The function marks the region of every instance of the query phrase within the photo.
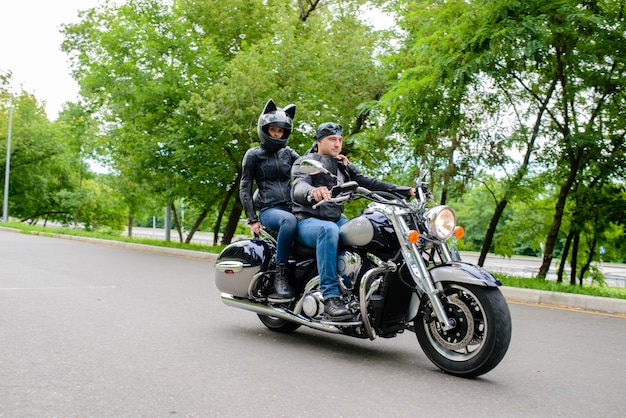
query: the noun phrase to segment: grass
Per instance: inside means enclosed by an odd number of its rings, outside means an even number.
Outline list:
[[[210,253],[219,253],[225,245],[213,246],[198,244],[189,244],[171,241],[143,238],[138,238],[123,236],[118,233],[106,232],[92,232],[66,227],[49,227],[25,225],[19,222],[9,222],[1,226],[4,226],[20,230],[22,233],[52,236],[58,234],[63,235],[82,236],[92,238],[150,245],[172,248],[185,249]],[[605,286],[591,285],[580,286],[567,283],[559,283],[555,281],[533,278],[526,278],[497,273],[493,274],[506,286],[575,294],[622,299],[626,299],[626,288],[618,288]]]
[[[88,231],[66,227],[45,227],[37,225],[28,225],[18,222],[9,222],[0,226],[5,226],[10,228],[17,229],[23,233],[28,234],[45,235],[43,236],[64,235],[79,236],[98,239],[133,243],[150,245],[171,248],[185,249],[210,253],[219,253],[226,245],[211,246],[209,245],[190,243],[183,243],[176,241],[168,241],[156,239],[132,237],[125,236],[115,232],[97,231]]]

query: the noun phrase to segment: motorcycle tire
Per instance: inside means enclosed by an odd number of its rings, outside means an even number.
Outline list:
[[[257,314],[262,323],[269,329],[276,332],[285,333],[290,333],[298,329],[302,325],[300,324],[283,319],[271,316],[261,314]]]
[[[438,367],[446,373],[460,377],[473,378],[487,373],[499,364],[508,350],[512,331],[510,312],[504,297],[498,288],[455,283],[444,283],[444,292],[447,298],[442,298],[444,309],[450,319],[454,321],[455,327],[445,332],[439,322],[430,315],[431,310],[429,306],[423,307],[414,320],[414,329],[419,343],[427,357]]]

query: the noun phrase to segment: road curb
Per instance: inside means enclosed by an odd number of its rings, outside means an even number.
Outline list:
[[[501,286],[501,291],[507,300],[559,306],[566,306],[585,310],[619,314],[621,315],[626,314],[626,300],[622,299],[608,298],[548,291]]]

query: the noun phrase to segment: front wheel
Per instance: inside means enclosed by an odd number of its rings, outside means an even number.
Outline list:
[[[430,360],[443,371],[456,376],[471,378],[487,373],[499,364],[507,351],[510,342],[512,329],[510,313],[504,297],[498,288],[452,283],[445,283],[443,301],[444,310],[455,326],[449,330],[443,330],[438,320],[430,314],[433,310],[429,301],[421,308],[413,323],[418,342]]]
[[[300,324],[283,319],[271,316],[261,314],[257,314],[262,323],[269,329],[276,332],[285,333],[289,333],[294,331],[300,327]]]

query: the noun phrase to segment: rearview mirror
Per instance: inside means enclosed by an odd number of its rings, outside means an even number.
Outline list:
[[[333,178],[333,179],[337,179],[337,176],[333,174],[324,167],[322,163],[316,160],[306,159],[300,162],[300,172],[304,174],[315,175],[313,174],[323,173]]]
[[[318,172],[328,172],[323,166],[321,162],[314,160],[310,159],[306,159],[300,162],[300,172],[306,174],[314,174]]]

